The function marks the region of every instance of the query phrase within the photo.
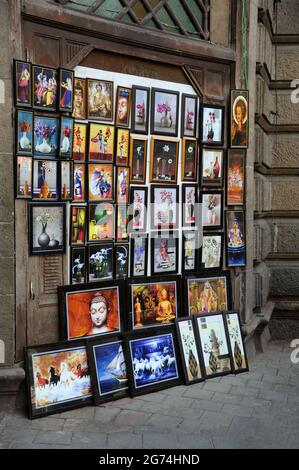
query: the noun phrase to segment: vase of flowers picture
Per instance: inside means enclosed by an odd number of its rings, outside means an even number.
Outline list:
[[[66,125],[63,130],[62,133],[63,137],[62,139],[61,146],[60,150],[62,155],[64,154],[68,154],[70,149],[70,142],[71,132],[72,132],[68,125]]]
[[[56,150],[55,144],[52,142],[52,138],[55,134],[57,130],[57,126],[55,124],[51,126],[51,125],[39,119],[35,124],[34,129],[34,133],[36,137],[37,141],[35,148],[36,151],[43,154],[50,154]]]
[[[214,138],[214,125],[216,122],[216,117],[215,112],[210,112],[209,115],[209,117],[206,123],[207,131],[207,140],[210,142],[212,142]]]
[[[42,224],[42,230],[37,240],[40,247],[45,248],[49,245],[50,241],[50,237],[46,231],[48,222],[49,222],[53,221],[53,217],[47,212],[42,212],[41,214],[36,217],[36,222],[38,222]]]
[[[187,111],[186,118],[186,129],[192,131],[193,131],[194,127],[194,112],[190,111]]]
[[[144,125],[145,121],[145,107],[144,100],[142,103],[138,103],[136,106],[136,124],[143,125]]]
[[[172,111],[171,107],[167,102],[160,104],[157,105],[157,112],[162,115],[160,120],[160,124],[162,128],[171,128],[173,123],[171,111]]]
[[[19,146],[21,150],[26,151],[31,151],[31,144],[29,138],[27,137],[27,133],[30,132],[30,125],[28,121],[27,120],[23,120],[25,121],[20,122],[19,127],[21,134],[22,132],[22,136],[19,140]]]

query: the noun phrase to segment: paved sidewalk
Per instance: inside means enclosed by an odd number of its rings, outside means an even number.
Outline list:
[[[181,386],[132,399],[127,398],[98,407],[88,407],[31,421],[22,414],[0,414],[0,448],[96,448],[100,449],[119,448],[203,449],[208,448],[299,448],[299,364],[293,365],[290,360],[291,351],[287,342],[272,342],[265,354],[258,354],[250,365],[250,372],[236,376],[230,375],[190,386]]]

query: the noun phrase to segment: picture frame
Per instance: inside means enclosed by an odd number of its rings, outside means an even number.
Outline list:
[[[178,236],[179,236],[177,231],[170,232],[164,231],[158,232],[151,232],[151,275],[153,276],[159,274],[159,275],[168,274],[166,275],[177,273],[179,264],[179,243]]]
[[[62,159],[68,159],[72,158],[73,143],[74,133],[74,118],[66,116],[61,116],[60,121],[60,136],[59,157]]]
[[[118,166],[115,168],[116,176],[116,190],[115,199],[116,203],[121,204],[128,204],[129,200],[130,172],[130,170],[128,166],[126,167],[122,166]]]
[[[86,200],[86,165],[83,163],[74,163],[73,166],[73,201],[76,202],[85,202]]]
[[[86,243],[86,229],[87,213],[87,209],[86,205],[81,205],[71,204],[70,207],[70,246],[84,246]]]
[[[34,127],[33,118],[34,114],[32,111],[20,109],[17,109],[16,112],[16,154],[26,156],[32,156],[34,148],[33,145],[33,139]]]
[[[199,226],[200,220],[199,222],[198,193],[198,185],[194,184],[182,184],[182,226],[185,227]]]
[[[211,190],[209,191],[200,191],[200,198],[202,205],[202,226],[204,230],[210,230],[222,229],[223,225],[223,192],[218,190]]]
[[[75,71],[63,68],[59,68],[59,93],[58,108],[60,112],[72,113],[73,111],[74,84],[74,72]]]
[[[197,271],[199,266],[199,239],[198,232],[194,230],[184,230],[182,233],[182,273],[193,273]]]
[[[159,230],[166,229],[170,230],[175,229],[179,227],[179,212],[178,208],[179,202],[179,186],[151,185],[151,225],[152,229]]]
[[[86,282],[86,250],[85,246],[70,247],[70,284],[82,284]]]
[[[198,103],[198,96],[196,95],[187,94],[183,93],[181,98],[182,102],[181,107],[181,137],[190,137],[196,138],[197,130]]]
[[[197,182],[198,168],[198,150],[197,139],[190,137],[182,137],[182,172],[181,177],[182,181]]]
[[[129,243],[119,243],[114,245],[115,250],[115,254],[114,258],[115,260],[115,264],[114,275],[115,279],[123,279],[128,278],[129,272]]]
[[[204,232],[202,239],[202,246],[200,250],[200,269],[207,271],[208,270],[221,270],[223,266],[223,251],[224,237],[223,233],[219,232]]]
[[[73,163],[70,161],[61,161],[60,164],[60,199],[63,201],[72,201],[73,195]]]
[[[246,239],[245,216],[245,212],[241,210],[227,210],[226,213],[226,245],[227,265],[229,268],[234,267],[242,267],[246,266]]]
[[[87,119],[90,120],[108,121],[111,122],[113,121],[113,114],[114,92],[114,83],[111,81],[96,79],[87,78]]]
[[[199,271],[198,273],[189,276],[185,276],[184,280],[185,284],[186,299],[185,310],[190,317],[197,314],[202,315],[222,311],[226,311],[231,309],[231,294],[230,275],[229,271],[216,271],[212,273],[208,273],[204,271]]]
[[[87,116],[87,84],[85,78],[74,77],[73,103],[73,107],[72,116],[76,119],[81,119],[85,120]]]
[[[175,138],[164,138],[152,137],[151,140],[150,172],[150,182],[154,183],[177,184],[178,160],[179,140]]]
[[[139,136],[136,138],[131,136],[130,149],[130,183],[135,184],[146,184],[147,164],[147,153],[148,137]]]
[[[130,275],[135,278],[136,277],[146,277],[148,272],[148,234],[144,233],[139,233],[135,234],[130,234]]]
[[[75,121],[74,124],[73,145],[72,156],[74,162],[85,162],[87,159],[87,153],[88,131],[88,124]]]
[[[129,219],[129,209],[128,205],[118,204],[116,206],[116,219],[115,234],[115,238],[116,242],[123,242],[128,241],[129,237],[128,229]]]
[[[114,159],[114,152],[115,130],[114,126],[108,124],[94,123],[90,122],[89,125],[89,139],[88,158],[89,162],[94,162],[113,163]]]
[[[129,380],[123,349],[124,349],[123,335],[118,335],[114,335],[108,338],[93,338],[89,340],[87,345],[91,376],[91,381],[94,392],[93,398],[95,406],[128,396],[129,390],[128,384]]]
[[[129,375],[132,379],[130,382],[130,393],[131,397],[164,389],[181,384],[181,367],[176,335],[174,325],[162,328],[150,329],[146,335],[144,331],[135,331],[125,336],[125,354]],[[139,364],[144,366],[145,362],[150,364],[151,374],[142,377],[137,373]],[[161,373],[158,378],[153,372],[157,365],[150,359],[149,350],[155,353],[156,359],[161,366]],[[163,365],[165,362],[165,367],[165,371]]]
[[[213,149],[209,147],[207,148],[203,147],[201,157],[201,186],[206,187],[222,187],[223,185],[225,170],[224,166],[225,164],[225,149]]]
[[[112,241],[114,237],[114,204],[107,202],[102,202],[98,203],[88,204],[88,231],[87,242],[95,242],[97,243],[102,242]]]
[[[185,384],[189,385],[200,382],[204,380],[204,375],[202,369],[202,365],[201,356],[197,346],[197,339],[195,335],[194,327],[192,319],[189,317],[183,317],[175,320],[175,324],[176,328],[181,358],[183,372],[184,376]]]
[[[150,277],[134,278],[129,278],[127,283],[128,291],[128,304],[127,308],[129,319],[129,328],[134,331],[135,330],[154,328],[162,328],[174,324],[179,315],[181,308],[180,287],[181,289],[180,277],[176,275],[166,277],[154,278]]]
[[[46,67],[38,65],[32,65],[32,105],[34,109],[52,112],[56,112],[58,104],[58,88],[59,84],[58,69],[50,67]]]
[[[14,59],[13,63],[14,65],[14,84],[15,106],[20,106],[24,108],[32,108],[32,66],[30,62],[17,60]]]
[[[89,373],[86,346],[84,341],[68,341],[42,345],[25,347],[24,351],[28,398],[28,414],[30,419],[40,418],[40,417],[70,410],[92,404],[92,395],[93,395]]]
[[[228,335],[230,349],[231,353],[232,361],[232,373],[237,374],[249,371],[248,360],[241,328],[240,315],[238,311],[229,311],[223,313]]]
[[[130,186],[130,208],[131,212],[130,217],[130,230],[135,231],[141,232],[145,232],[147,228],[147,221],[148,211],[147,213],[148,205],[148,188],[139,186]]]
[[[113,279],[114,263],[114,256],[113,243],[107,242],[105,243],[89,244],[87,248],[88,261],[87,278],[88,282],[91,283],[102,281],[111,280]]]
[[[231,102],[230,131],[230,144],[231,148],[241,148],[245,149],[248,147],[249,135],[249,90],[232,89],[231,91],[230,104]]]
[[[115,161],[116,165],[125,166],[129,166],[129,161],[130,139],[130,130],[126,128],[116,128],[116,142]]]
[[[33,161],[32,157],[28,156],[24,156],[18,155],[16,158],[16,169],[15,176],[16,180],[15,189],[16,187],[15,194],[16,199],[32,199],[32,173]]]
[[[66,204],[62,202],[51,203],[47,202],[40,203],[34,202],[29,202],[29,229],[28,233],[29,237],[29,255],[31,256],[38,255],[36,256],[55,254],[61,254],[65,253],[66,247]]]
[[[75,285],[59,286],[58,291],[60,314],[60,334],[62,339],[72,341],[94,337],[107,337],[119,333],[123,330],[124,312],[124,289],[122,280],[105,281]]]
[[[57,201],[59,198],[58,166],[58,162],[51,160],[41,160],[33,159],[33,181],[32,185],[33,189],[32,199],[42,201],[46,200]]]
[[[142,134],[147,135],[149,130],[149,121],[150,99],[150,88],[146,87],[138,86],[133,85],[132,90],[132,109],[131,128],[131,132],[137,134]]]
[[[238,149],[229,149],[228,152],[227,175],[226,187],[227,201],[227,206],[243,206],[245,202],[246,174],[245,176],[246,150]]]
[[[201,132],[201,144],[203,145],[222,146],[224,143],[224,131],[225,111],[225,107],[223,106],[211,104],[203,104],[201,107],[201,121],[202,125]]]
[[[132,89],[127,87],[117,86],[116,102],[115,109],[115,122],[117,126],[124,127],[130,127],[130,121],[132,93]]]
[[[88,201],[91,202],[112,202],[114,199],[114,168],[113,164],[107,163],[88,163]]]
[[[34,120],[33,143],[33,153],[35,158],[49,158],[54,159],[57,157],[59,150],[59,119],[56,117],[52,117],[41,115],[34,114]]]
[[[157,88],[151,88],[151,134],[156,135],[160,135],[176,137],[178,136],[179,102],[180,93],[176,91]]]

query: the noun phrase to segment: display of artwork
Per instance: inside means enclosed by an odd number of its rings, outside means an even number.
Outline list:
[[[224,314],[224,318],[226,326],[227,326],[229,342],[231,350],[233,372],[236,373],[244,372],[249,370],[248,361],[241,329],[241,324],[239,314],[238,312],[229,311]]]
[[[87,92],[86,81],[85,79],[75,77],[74,80],[74,88],[73,92],[74,96],[73,105],[73,117],[77,119],[86,119],[86,115],[87,109],[86,110],[87,102]]]
[[[89,130],[89,150],[88,157],[89,161],[104,162],[110,163],[113,162],[114,156],[114,143],[115,129],[113,126],[101,124],[90,123]]]
[[[197,165],[198,158],[197,151],[197,139],[184,137],[182,139],[182,173],[181,177],[182,181],[186,181],[195,182],[197,179],[197,170],[198,172]]]
[[[100,164],[93,164],[89,163],[88,166],[88,201],[112,201],[114,197],[114,169],[112,164],[98,163]]]
[[[66,69],[62,68],[59,71],[59,111],[64,112],[72,113],[73,109],[73,98],[74,76],[74,71]]]
[[[85,282],[86,278],[86,252],[85,247],[72,247],[70,253],[70,259],[71,257],[70,266],[70,284],[81,284]]]
[[[118,165],[128,166],[129,162],[129,153],[130,135],[130,131],[127,129],[117,128],[116,133],[116,158],[115,162],[117,166]]]
[[[154,134],[172,136],[176,137],[178,134],[179,112],[179,93],[174,91],[158,89],[159,88],[152,88],[151,95],[151,133]]]
[[[198,97],[195,95],[182,94],[182,101],[181,124],[181,134],[183,138],[183,136],[192,137],[196,138],[197,126],[197,107]]]
[[[147,151],[147,141],[148,143],[147,137],[141,137],[135,138],[131,137],[130,152],[130,183],[139,184],[145,184],[146,178],[146,173]]]
[[[78,161],[82,162],[86,161],[87,135],[87,124],[75,121],[74,125],[73,142],[73,149],[72,156],[74,161]]]
[[[176,232],[167,233],[163,234],[163,232],[152,232],[151,237],[151,274],[165,274],[176,273],[178,270],[178,261],[179,257],[178,244],[178,233]]]
[[[102,280],[113,279],[113,243],[103,243],[101,244],[88,245],[88,282],[96,282]]]
[[[74,127],[74,123],[73,118],[65,117],[67,116],[62,116],[61,118],[60,131],[60,143],[59,156],[62,158],[71,158],[72,154],[73,145]]]
[[[149,114],[150,88],[143,87],[139,86],[132,86],[132,118],[131,129],[133,133],[138,134],[148,134],[149,124]]]
[[[198,270],[199,244],[199,239],[197,231],[183,231],[182,238],[182,273],[194,272]]]
[[[223,224],[223,193],[220,191],[201,191],[202,211],[202,225],[203,229],[221,229]]]
[[[64,253],[66,246],[66,238],[65,215],[66,209],[64,203],[30,203],[29,208],[29,251],[30,255],[48,255],[52,253]]]
[[[129,244],[116,244],[115,247],[115,278],[118,279],[128,278],[129,264]]]
[[[103,202],[96,204],[90,204],[88,208],[89,212],[88,217],[88,242],[103,241],[112,240],[114,236],[114,205],[110,203]]]
[[[244,205],[245,199],[245,171],[246,151],[234,149],[228,151],[227,176],[227,206],[236,205]]]
[[[65,201],[72,200],[73,190],[72,191],[73,177],[73,166],[72,162],[68,161],[62,161],[60,165],[60,176],[61,174],[60,183],[60,196],[62,201]]]
[[[147,187],[131,186],[131,193],[130,198],[131,210],[130,230],[145,232],[147,225]]]
[[[17,156],[17,160],[16,183],[16,198],[32,199],[32,157],[21,156]]]
[[[24,61],[14,60],[14,69],[15,91],[15,105],[23,107],[31,107],[32,103],[32,68],[31,63]]]
[[[44,157],[54,158],[57,156],[59,145],[59,122],[58,118],[47,117],[40,115],[34,115],[34,130],[33,128],[34,143],[33,152],[35,157],[46,158]]]

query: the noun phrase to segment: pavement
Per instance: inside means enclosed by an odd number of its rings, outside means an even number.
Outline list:
[[[127,449],[202,449],[277,448],[290,449],[299,448],[299,364],[292,364],[290,342],[270,342],[267,352],[258,354],[250,361],[250,371],[236,376],[232,375],[211,379],[189,386],[181,386],[131,399],[127,398],[96,407],[87,407],[30,421],[23,412],[0,413],[0,448],[56,449],[60,448]]]

